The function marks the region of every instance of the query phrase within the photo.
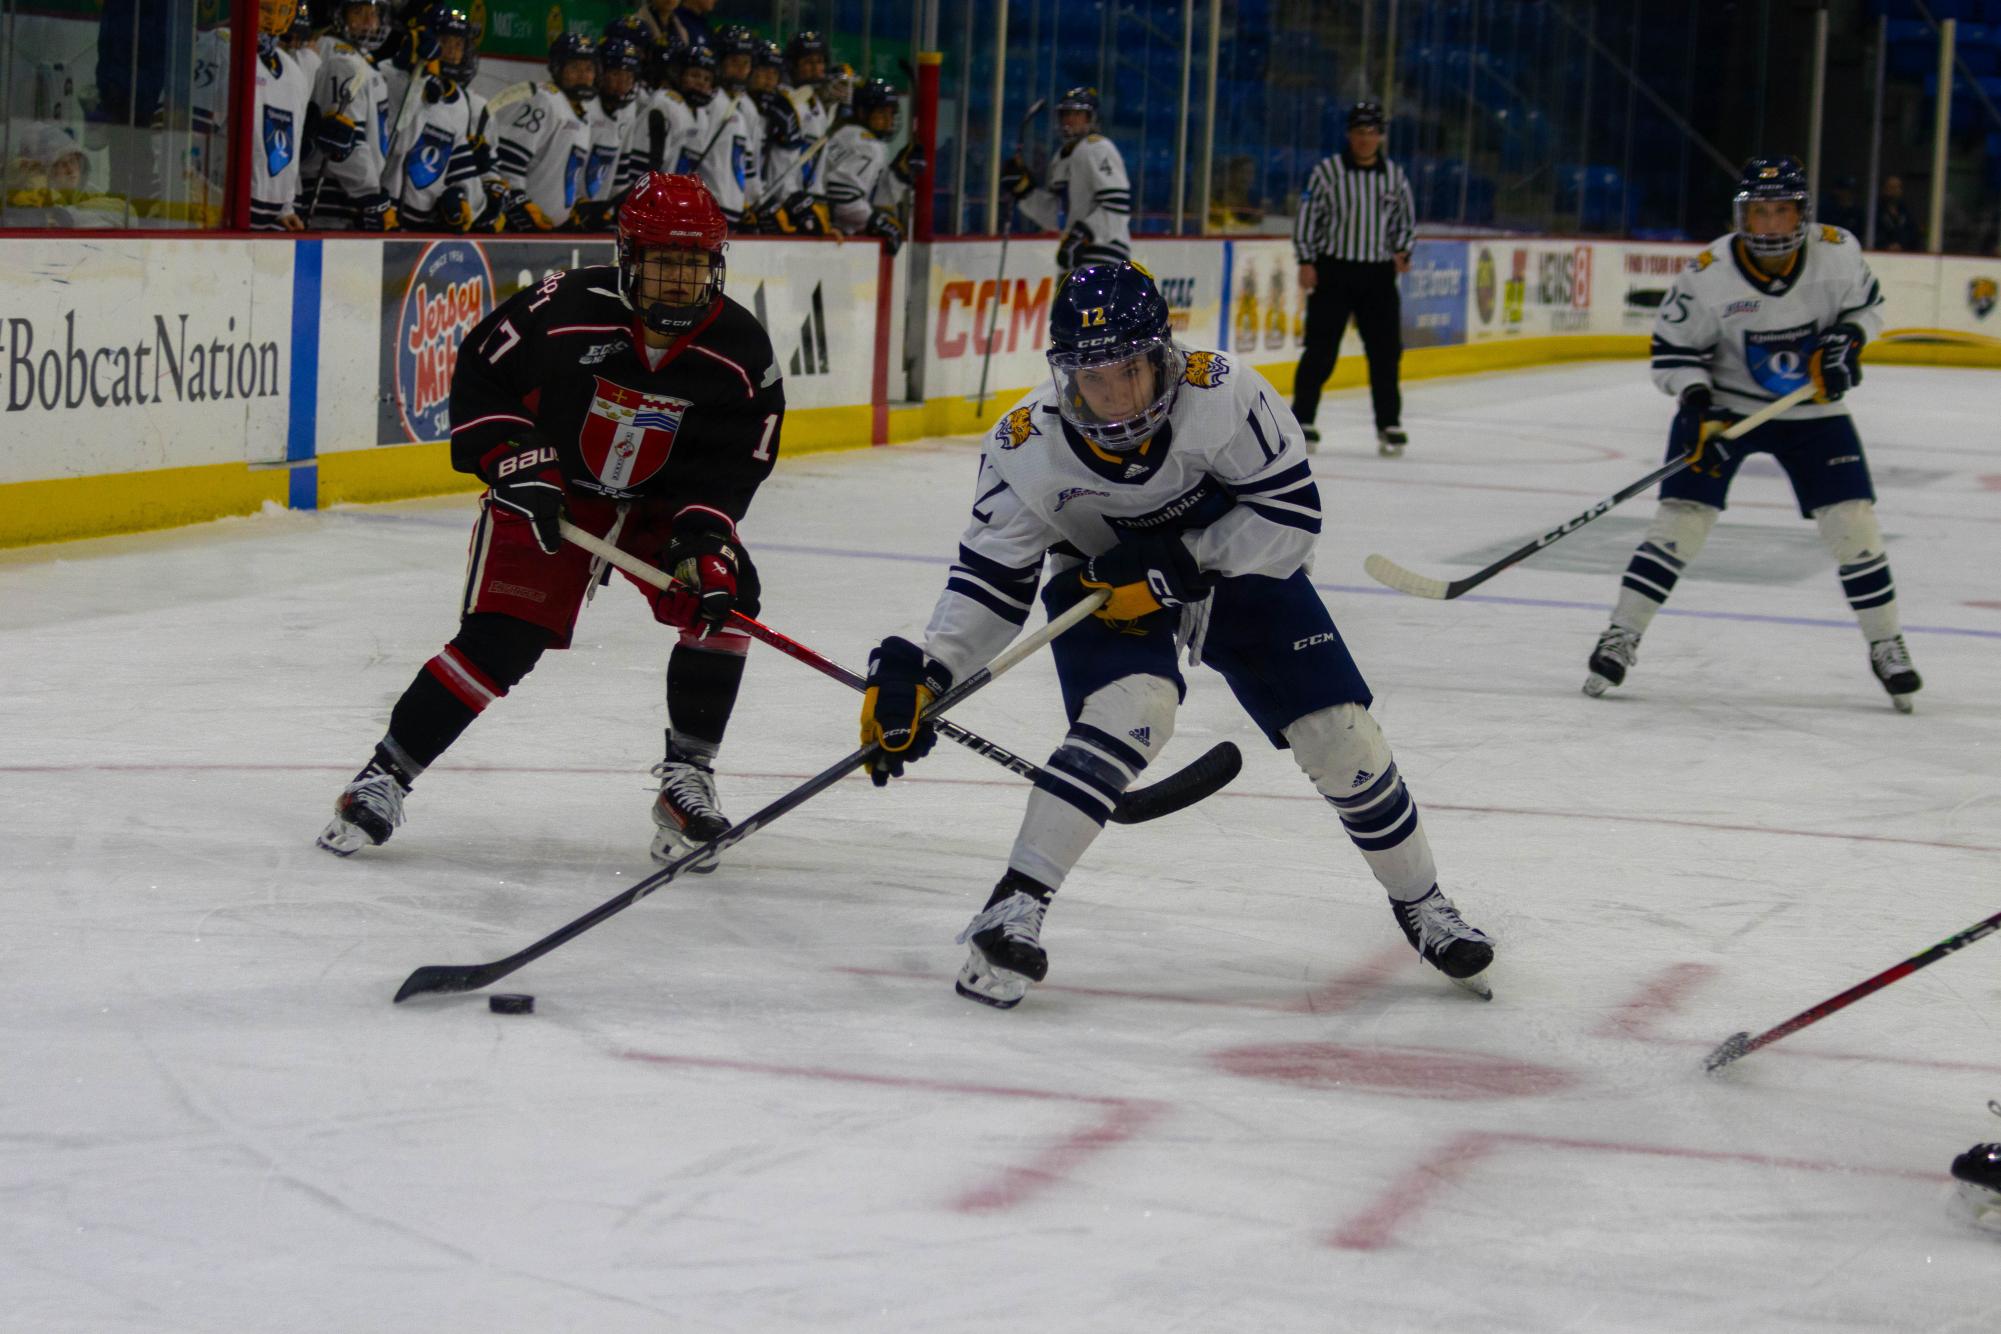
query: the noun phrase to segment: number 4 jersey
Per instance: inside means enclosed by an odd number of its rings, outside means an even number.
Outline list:
[[[1651,351],[1654,382],[1673,397],[1692,384],[1711,384],[1717,405],[1746,415],[1809,382],[1808,359],[1818,336],[1839,322],[1853,324],[1871,341],[1882,331],[1882,295],[1854,236],[1839,227],[1815,225],[1783,274],[1769,275],[1757,268],[1733,234],[1717,240],[1677,277],[1655,316]],[[1847,414],[1844,405],[1806,403],[1787,411],[1787,420]]]
[[[539,440],[556,446],[569,489],[615,500],[667,498],[679,506],[704,505],[740,520],[776,458],[784,408],[783,386],[768,336],[748,310],[725,296],[710,319],[663,350],[650,348],[637,335],[634,317],[617,292],[617,269],[606,265],[559,273],[503,303],[466,337],[458,351],[451,387],[452,457],[456,470],[483,476],[485,457],[509,442]]]

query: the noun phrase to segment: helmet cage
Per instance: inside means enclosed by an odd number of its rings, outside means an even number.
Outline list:
[[[1130,453],[1156,434],[1174,408],[1186,363],[1185,354],[1164,334],[1105,348],[1087,350],[1055,349],[1047,354],[1057,394],[1058,411],[1065,421],[1096,446],[1114,453]],[[1151,367],[1155,377],[1148,403],[1106,413],[1093,406],[1084,389],[1092,380],[1122,371],[1133,375],[1143,367]]]
[[[726,283],[725,243],[713,250],[699,244],[678,244],[621,235],[616,242],[619,294],[626,305],[654,332],[675,336],[684,334],[701,322],[722,301]],[[710,263],[709,276],[704,296],[693,304],[677,305],[643,299],[640,284],[643,267],[659,253],[678,252],[708,255]]]
[[[336,0],[331,30],[338,38],[359,50],[372,53],[386,41],[390,34],[390,11],[387,0]],[[376,12],[377,22],[372,32],[365,35],[355,33],[348,25],[347,10],[365,4]]]
[[[1735,230],[1748,251],[1755,256],[1763,258],[1782,258],[1798,250],[1805,243],[1813,215],[1811,196],[1805,191],[1791,188],[1777,189],[1768,187],[1741,189],[1733,198],[1733,215]],[[1781,234],[1759,234],[1751,231],[1748,223],[1750,206],[1757,202],[1793,202],[1798,210],[1797,224],[1790,232]]]

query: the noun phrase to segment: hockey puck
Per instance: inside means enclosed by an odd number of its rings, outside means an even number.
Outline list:
[[[489,997],[489,1008],[494,1014],[532,1014],[534,1010],[534,996],[526,994],[494,994]]]

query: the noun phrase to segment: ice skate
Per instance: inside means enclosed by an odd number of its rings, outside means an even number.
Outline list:
[[[1010,871],[996,886],[986,906],[957,937],[958,943],[969,944],[969,955],[958,976],[955,988],[961,996],[1001,1009],[1013,1008],[1023,999],[1031,983],[1043,980],[1047,972],[1047,956],[1038,939],[1051,892],[1029,878]]]
[[[1582,688],[1585,694],[1594,698],[1601,697],[1608,688],[1623,684],[1627,671],[1636,662],[1641,633],[1614,624],[1602,633],[1589,659],[1589,674]]]
[[[1302,425],[1303,434],[1307,453],[1316,453],[1321,439],[1320,433],[1317,427],[1310,424]]]
[[[1922,688],[1922,680],[1913,665],[1903,635],[1898,635],[1872,642],[1869,647],[1872,670],[1889,695],[1894,706],[1899,712],[1908,714],[1914,711],[1914,694]]]
[[[670,749],[667,758],[653,768],[652,775],[660,781],[659,793],[651,809],[656,831],[651,847],[651,857],[664,865],[728,831],[732,824],[718,808],[713,769],[707,759]],[[715,870],[714,859],[687,868],[698,874]]]
[[[1951,1172],[1959,1199],[1979,1226],[2001,1233],[2001,1143],[1977,1144],[1958,1156],[1952,1164]]]
[[[1465,923],[1451,901],[1435,885],[1423,898],[1408,902],[1390,899],[1399,926],[1421,957],[1457,984],[1484,999],[1492,999],[1492,992],[1482,976],[1493,960],[1493,945],[1486,935]]]
[[[372,762],[337,796],[333,819],[317,838],[317,846],[335,855],[345,857],[365,847],[381,845],[388,840],[395,828],[404,822],[403,801],[406,790],[396,778]]]
[[[1399,426],[1378,428],[1377,434],[1379,454],[1384,457],[1391,458],[1401,457],[1408,440],[1407,433]]]

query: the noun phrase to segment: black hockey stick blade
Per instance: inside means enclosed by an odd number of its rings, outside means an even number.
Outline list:
[[[1711,1052],[1704,1060],[1705,1070],[1712,1073],[1748,1054],[1751,1050],[1751,1034],[1746,1030],[1731,1036]]]
[[[1150,786],[1126,792],[1112,812],[1111,821],[1123,824],[1134,824],[1161,818],[1204,800],[1232,782],[1242,768],[1242,754],[1233,742],[1225,741],[1214,746],[1185,768]]]

